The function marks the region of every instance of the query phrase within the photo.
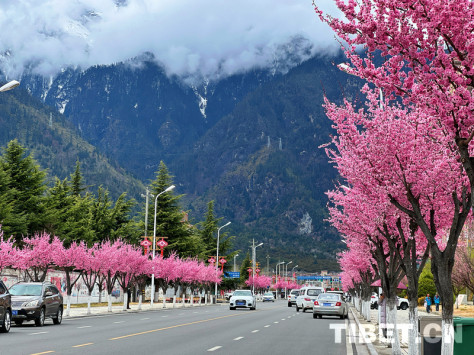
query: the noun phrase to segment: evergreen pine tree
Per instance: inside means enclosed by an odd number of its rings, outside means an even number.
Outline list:
[[[12,218],[15,219],[9,226],[10,232],[14,236],[17,241],[20,241],[23,235],[31,235],[37,232],[44,230],[45,225],[44,206],[44,193],[46,189],[45,180],[45,174],[36,163],[32,156],[28,155],[24,147],[19,144],[17,139],[9,142],[0,160],[0,168],[4,171],[8,178],[8,189],[11,191],[9,196],[13,202]]]
[[[183,195],[174,195],[172,191],[162,193],[173,184],[172,178],[164,162],[161,160],[157,174],[156,180],[152,182],[150,191],[154,196],[149,207],[149,223],[148,230],[153,232],[154,228],[155,208],[155,200],[157,205],[156,212],[156,240],[158,241],[160,237],[167,237],[168,246],[165,251],[168,254],[174,251],[180,256],[195,256],[199,254],[200,250],[199,239],[194,232],[192,227],[185,219],[185,214],[180,208],[178,204]],[[156,198],[161,193],[157,199]]]

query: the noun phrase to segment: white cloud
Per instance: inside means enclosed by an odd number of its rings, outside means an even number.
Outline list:
[[[27,66],[33,66],[35,71],[47,76],[56,73],[60,68],[73,65],[86,68],[92,65],[116,63],[135,57],[145,52],[152,52],[156,59],[165,66],[168,73],[186,76],[199,74],[209,77],[234,73],[256,67],[270,66],[281,47],[295,38],[306,38],[311,46],[311,54],[337,49],[337,45],[328,26],[321,23],[314,11],[310,0],[241,0],[235,1],[213,0],[188,1],[184,0],[46,0],[1,0],[0,5],[0,20],[2,24],[0,40],[0,67],[8,76],[17,75]],[[332,0],[321,0],[331,12],[335,7]]]

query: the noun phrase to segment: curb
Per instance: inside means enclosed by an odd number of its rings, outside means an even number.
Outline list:
[[[378,353],[370,340],[371,339],[364,339],[364,342],[367,347],[370,354],[373,355],[378,355]],[[361,334],[361,330],[360,330],[362,327],[357,315],[354,312],[353,307],[350,307],[351,313],[357,324],[359,329],[359,334]]]

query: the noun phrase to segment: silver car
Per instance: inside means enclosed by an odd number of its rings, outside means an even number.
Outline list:
[[[349,308],[342,295],[335,293],[321,293],[318,297],[314,302],[313,309],[313,318],[320,318],[324,315],[338,316],[343,319],[348,317]]]

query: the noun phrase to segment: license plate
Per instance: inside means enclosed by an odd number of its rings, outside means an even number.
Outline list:
[[[12,315],[18,315],[18,311],[16,310],[12,310]]]
[[[245,302],[238,302],[235,304],[240,305],[245,305]]]
[[[329,303],[323,303],[323,306],[330,306],[333,304]]]

